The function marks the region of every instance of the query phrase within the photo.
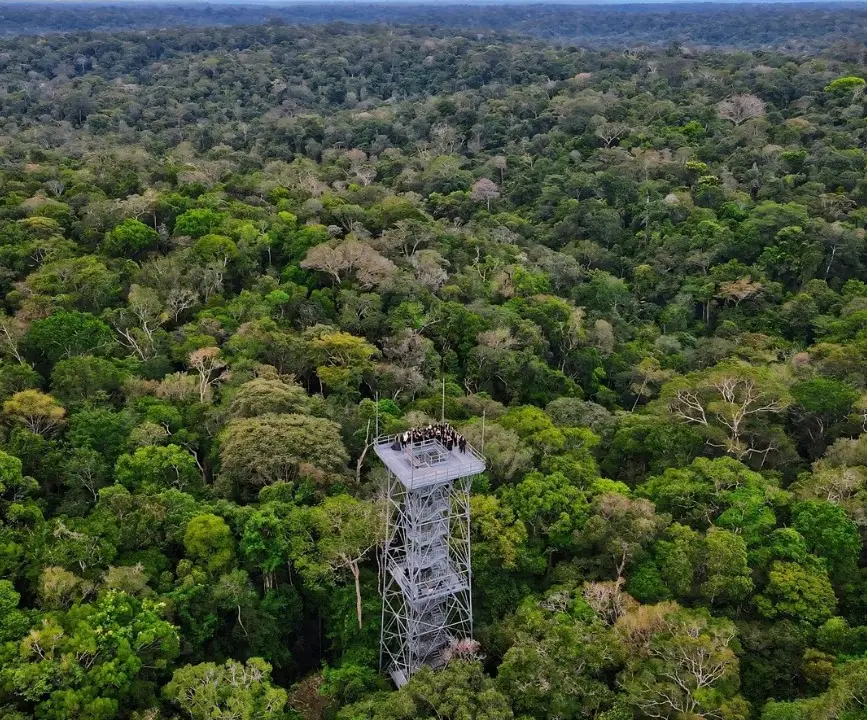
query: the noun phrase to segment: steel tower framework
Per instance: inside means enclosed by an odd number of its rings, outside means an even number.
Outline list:
[[[485,460],[469,443],[462,452],[455,446],[450,449],[434,438],[402,447],[397,436],[380,436],[373,448],[388,469],[386,492],[386,532],[383,555],[382,618],[380,669],[388,673],[399,688],[423,665],[438,667],[445,662],[445,652],[453,642],[472,638],[471,557],[469,495],[473,477],[485,470]]]

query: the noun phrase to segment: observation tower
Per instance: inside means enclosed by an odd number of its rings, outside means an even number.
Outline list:
[[[382,617],[380,670],[388,672],[399,689],[423,665],[438,667],[446,663],[448,650],[456,643],[472,638],[471,560],[469,495],[473,477],[485,471],[485,459],[448,424],[440,423],[397,435],[378,436],[373,448],[388,470],[386,528],[383,558]]]

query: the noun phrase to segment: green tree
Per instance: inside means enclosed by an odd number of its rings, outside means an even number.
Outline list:
[[[664,535],[653,544],[649,557],[645,558],[629,577],[628,590],[641,601],[650,602],[673,597],[680,599],[688,599],[694,597],[696,580],[702,563],[703,542],[700,533],[688,527],[675,523],[666,529]]]
[[[175,236],[190,236],[198,238],[212,232],[216,229],[223,220],[225,216],[208,208],[200,208],[186,211],[177,217],[175,221],[174,232]]]
[[[89,313],[71,312],[57,312],[46,318],[34,321],[24,339],[25,346],[36,359],[44,358],[52,365],[62,359],[77,355],[106,353],[114,343],[111,329],[103,322]]]
[[[845,76],[834,80],[824,88],[825,92],[833,94],[842,95],[852,94],[856,91],[864,88],[866,83],[864,79],[856,76]]]
[[[812,630],[802,623],[786,619],[780,619],[770,623],[761,619],[738,622],[739,638],[742,648],[740,656],[742,689],[744,694],[753,704],[753,708],[760,708],[768,698],[787,699],[800,694],[800,689],[791,682],[792,672],[799,672],[803,662],[805,652],[811,643]]]
[[[836,609],[837,601],[826,571],[818,560],[814,559],[803,564],[777,561],[772,564],[769,574],[769,581],[762,593],[755,598],[756,607],[762,616],[771,619],[784,617],[817,625],[831,617]]]
[[[107,233],[102,248],[110,255],[117,257],[133,257],[142,251],[150,249],[155,246],[159,238],[158,232],[136,219],[128,218]]]
[[[213,572],[226,569],[234,559],[234,542],[231,530],[222,517],[207,513],[193,517],[188,523],[183,539],[185,549],[190,557],[200,562],[208,571]]]
[[[340,472],[344,467],[348,458],[340,438],[339,427],[331,421],[304,415],[288,414],[267,414],[254,418],[232,420],[226,425],[219,438],[220,446],[221,478],[225,491],[234,486],[246,492],[257,492],[262,487],[278,482],[293,482],[303,475],[321,477]]]
[[[209,233],[199,238],[192,248],[192,257],[204,263],[213,263],[218,267],[225,268],[231,260],[237,257],[239,252],[236,243],[227,236]]]
[[[19,608],[20,594],[16,592],[11,581],[7,580],[0,580],[0,629],[0,641],[4,642],[17,641],[27,632],[28,626],[27,614]]]
[[[765,707],[762,714],[762,720],[806,720],[810,719],[827,720],[838,718],[856,719],[863,715],[864,708],[867,703],[867,659],[859,659],[837,665],[833,670],[828,690],[818,696],[789,702],[769,702]]]
[[[856,525],[846,514],[842,507],[828,502],[807,501],[794,505],[792,510],[793,526],[805,538],[808,551],[827,560],[831,577],[840,582],[847,580],[855,572],[861,552],[861,539]]]
[[[697,458],[686,468],[669,468],[660,475],[650,477],[636,489],[637,494],[651,499],[658,510],[669,513],[676,519],[699,529],[706,529],[713,523],[740,533],[749,546],[761,542],[766,534],[776,526],[776,517],[773,508],[776,501],[785,497],[771,481],[732,458],[724,457],[715,459]]]
[[[423,668],[402,688],[396,693],[376,695],[339,711],[337,715],[339,720],[456,720],[460,718],[467,720],[511,720],[513,715],[508,698],[496,688],[494,681],[485,675],[479,663],[462,661],[453,661],[441,671],[435,672],[428,668]]]
[[[532,528],[537,543],[543,544],[543,550],[551,546],[563,552],[575,548],[580,532],[590,513],[590,504],[584,492],[560,473],[545,475],[539,472],[531,472],[517,485],[503,489],[502,499],[528,527]]]
[[[120,390],[121,374],[113,363],[104,359],[85,355],[73,357],[58,361],[51,375],[51,391],[66,403],[75,403],[89,401],[96,404],[110,400],[113,394]]]
[[[705,439],[690,426],[675,423],[664,417],[633,414],[619,420],[613,434],[610,446],[606,450],[601,465],[602,472],[607,476],[622,480],[630,485],[636,485],[645,479],[648,474],[660,474],[670,467],[681,467],[687,465],[705,449]]]
[[[332,576],[347,571],[353,579],[356,593],[356,611],[358,627],[362,627],[362,605],[360,564],[379,542],[382,511],[376,504],[357,500],[347,495],[339,495],[327,498],[320,504],[310,508],[296,508],[290,517],[292,529],[290,544],[291,558],[299,573],[310,586],[327,587]]]
[[[103,455],[108,463],[113,466],[119,456],[126,447],[127,439],[132,428],[131,419],[127,413],[122,413],[101,409],[83,410],[70,415],[66,437],[72,448],[88,448],[96,451]]]
[[[28,277],[26,282],[34,291],[46,295],[54,295],[61,299],[64,306],[73,306],[82,311],[97,312],[112,304],[119,295],[121,290],[120,277],[95,256],[87,255],[50,262],[42,266]]]
[[[17,654],[8,657],[0,672],[0,677],[13,696],[35,710],[36,717],[46,720],[67,720],[72,717],[88,720],[109,720],[127,712],[130,694],[135,684],[149,669],[164,671],[179,653],[179,638],[175,627],[162,618],[162,605],[147,599],[138,600],[120,592],[108,591],[92,604],[81,605],[35,623],[30,632],[18,643]]]
[[[791,392],[795,402],[793,410],[799,423],[811,441],[817,444],[820,451],[825,449],[823,441],[826,433],[837,423],[845,421],[853,406],[859,398],[857,391],[849,385],[836,379],[820,377],[798,383],[792,386]]]
[[[28,389],[37,389],[41,384],[41,378],[38,373],[29,366],[18,363],[14,364],[0,362],[0,401],[4,401],[17,392]]]
[[[53,397],[37,390],[25,390],[17,393],[3,403],[3,415],[13,422],[21,425],[34,434],[43,435],[49,435],[57,431],[66,421],[65,417],[66,412]]]
[[[306,414],[311,405],[310,399],[305,390],[299,385],[274,378],[264,378],[260,377],[242,384],[232,396],[228,411],[232,418],[250,418],[268,414]]]
[[[187,492],[201,491],[202,478],[194,457],[186,450],[174,444],[164,446],[150,445],[136,449],[134,453],[121,455],[118,459],[115,468],[115,480],[131,490],[152,493],[171,488],[175,488]]]
[[[373,368],[371,359],[377,350],[363,339],[344,332],[323,332],[312,338],[309,345],[317,375],[324,385],[336,391],[348,391],[356,389],[364,374]]]
[[[539,717],[571,717],[589,712],[598,713],[612,702],[614,695],[605,682],[605,676],[616,664],[619,652],[611,632],[581,599],[577,600],[565,590],[551,592],[545,599],[529,598],[522,603],[513,618],[506,619],[504,631],[510,644],[497,671],[497,686],[503,694],[511,698],[513,709],[522,716]]]
[[[250,658],[244,664],[231,659],[221,665],[206,663],[185,666],[174,671],[170,682],[163,689],[164,696],[194,720],[220,720],[230,717],[240,720],[289,720],[286,691],[271,684],[271,665],[259,658]]]
[[[712,617],[705,611],[684,610],[672,603],[643,607],[620,618],[615,628],[625,646],[626,666],[618,677],[618,683],[625,693],[627,702],[642,715],[664,718],[675,718],[711,714],[724,719],[743,720],[748,717],[748,703],[738,694],[739,664],[735,653],[737,633],[732,621]]]
[[[700,588],[701,595],[711,604],[736,604],[746,601],[753,589],[753,582],[748,564],[746,543],[742,537],[730,531],[714,528],[708,532],[705,542],[704,570],[706,577]]]
[[[254,564],[263,574],[263,584],[266,591],[275,587],[277,571],[286,566],[289,556],[289,529],[287,519],[278,515],[280,508],[267,504],[261,509],[254,512],[245,523],[240,542],[240,552],[246,559]]]

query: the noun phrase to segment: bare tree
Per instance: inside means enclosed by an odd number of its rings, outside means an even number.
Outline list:
[[[25,360],[21,351],[21,343],[28,328],[28,324],[17,317],[9,317],[4,315],[0,315],[0,354],[5,354],[11,356],[20,364],[26,364]]]
[[[371,165],[360,165],[354,169],[357,178],[363,186],[369,186],[377,176],[377,170]]]
[[[199,302],[199,293],[190,288],[179,287],[175,287],[170,290],[166,299],[167,306],[173,318],[176,322],[180,316],[184,311],[193,307]]]
[[[139,284],[153,288],[158,292],[173,320],[177,321],[185,311],[197,305],[200,301],[199,280],[196,275],[202,274],[201,266],[190,262],[176,254],[158,257],[143,264],[138,278]]]
[[[749,120],[761,117],[765,115],[765,103],[757,96],[750,94],[739,94],[726,99],[720,102],[717,106],[718,112],[720,117],[733,122],[736,127]]]
[[[610,148],[613,143],[621,138],[629,132],[629,127],[626,123],[604,121],[596,129],[595,134],[604,141],[606,148]]]
[[[470,194],[470,198],[475,201],[486,201],[487,209],[490,213],[490,204],[491,200],[500,197],[499,187],[492,180],[485,178],[481,178],[473,184]]]
[[[663,368],[657,359],[651,356],[646,356],[634,367],[633,378],[629,386],[630,391],[635,394],[635,399],[630,412],[634,412],[640,400],[653,394],[653,386],[668,380],[673,376],[674,371]]]
[[[396,269],[393,263],[370,246],[352,239],[348,239],[336,244],[325,243],[314,247],[309,250],[305,259],[300,263],[302,268],[321,270],[332,276],[339,286],[343,280],[354,275],[360,286],[370,288],[378,285],[394,273]]]
[[[52,179],[45,183],[46,187],[50,193],[56,197],[59,197],[63,193],[65,188],[65,184],[63,181],[56,179]]]
[[[785,369],[777,366],[755,367],[742,362],[726,362],[704,371],[698,371],[683,377],[675,378],[662,387],[662,399],[672,416],[684,423],[692,424],[706,435],[708,445],[722,449],[740,461],[757,453],[765,457],[777,448],[773,433],[759,422],[763,418],[770,418],[781,413],[791,402]]]
[[[394,401],[403,393],[408,393],[413,397],[426,383],[424,373],[431,342],[415,330],[403,329],[394,335],[383,340],[383,354],[386,362],[378,364],[379,386],[389,392]]]
[[[437,124],[430,130],[430,138],[437,155],[453,155],[462,143],[462,141],[454,127],[446,124]]]
[[[490,330],[481,332],[477,337],[477,342],[482,346],[494,349],[508,350],[515,346],[517,341],[513,336],[509,328],[501,327]]]
[[[444,258],[435,250],[430,249],[420,251],[411,257],[410,262],[415,270],[416,278],[422,285],[435,292],[441,288],[448,278],[448,273],[444,267],[448,265],[448,261]]]
[[[361,481],[361,475],[364,461],[369,450],[373,445],[376,439],[371,437],[371,420],[368,419],[366,427],[365,437],[362,450],[356,462],[356,469],[355,476],[357,485],[360,485]]]
[[[151,288],[133,284],[130,289],[128,297],[128,307],[118,309],[110,314],[110,322],[121,337],[121,342],[131,350],[143,361],[156,355],[155,331],[169,318],[165,315],[157,292]]]
[[[372,242],[377,250],[387,254],[399,252],[409,259],[418,249],[421,245],[433,241],[433,236],[430,227],[420,222],[409,220],[400,220],[392,227],[388,228],[378,237],[373,239]]]
[[[736,627],[732,622],[681,609],[674,603],[641,606],[622,616],[615,625],[615,632],[627,650],[627,666],[618,680],[631,702],[647,717],[663,720],[675,717],[715,719],[727,717],[719,703],[725,696],[715,691],[715,686],[738,675],[738,659],[732,647],[737,637]]]
[[[620,578],[614,581],[585,582],[582,593],[584,599],[590,606],[603,620],[607,625],[612,625],[622,616],[638,608],[638,603],[627,593],[623,589],[624,579]]]
[[[501,183],[504,182],[504,173],[507,166],[507,158],[502,155],[498,155],[491,158],[491,165],[500,171],[500,175]]]
[[[125,216],[130,216],[138,220],[147,214],[150,218],[150,223],[155,230],[158,228],[158,221],[156,209],[159,196],[156,190],[149,188],[141,195],[136,194],[117,201],[117,205],[121,210]]]
[[[346,177],[354,176],[364,186],[370,185],[377,176],[377,172],[373,164],[369,162],[367,154],[363,151],[358,149],[351,149],[343,155],[349,161],[350,165],[349,171]]]
[[[189,356],[188,361],[190,367],[199,373],[198,390],[200,402],[204,403],[209,399],[212,386],[218,382],[227,363],[220,358],[220,350],[216,347],[206,347],[192,352]]]

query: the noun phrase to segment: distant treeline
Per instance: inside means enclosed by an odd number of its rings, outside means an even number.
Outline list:
[[[11,35],[66,31],[126,29],[179,26],[218,26],[280,22],[306,24],[337,22],[433,25],[473,32],[495,31],[522,34],[563,42],[599,45],[680,43],[748,48],[785,47],[796,51],[837,46],[863,47],[867,36],[867,5],[848,3],[823,4],[749,5],[701,4],[590,6],[547,5],[509,5],[506,9],[497,5],[442,5],[315,3],[278,6],[255,5],[75,4],[33,4],[8,5],[0,9],[0,34]]]

